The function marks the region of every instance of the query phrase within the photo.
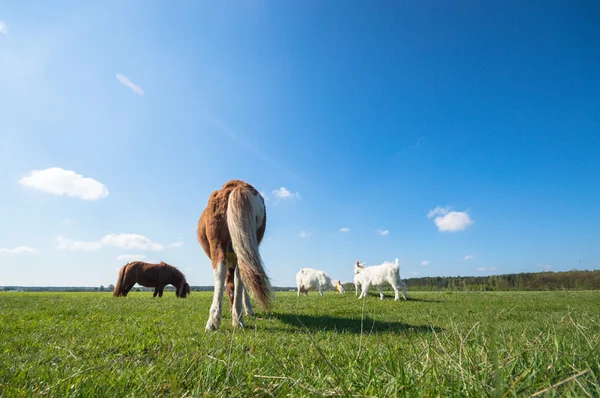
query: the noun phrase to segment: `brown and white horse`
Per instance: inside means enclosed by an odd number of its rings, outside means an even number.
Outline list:
[[[198,223],[197,237],[205,253],[211,259],[215,280],[214,294],[206,330],[217,330],[221,321],[223,292],[227,281],[227,291],[231,305],[232,323],[234,327],[243,326],[242,305],[246,308],[247,315],[252,312],[246,287],[263,308],[268,309],[271,300],[270,283],[264,269],[258,249],[266,228],[266,211],[264,200],[258,191],[248,183],[238,180],[231,180],[224,184],[222,189],[213,192],[209,198],[207,207],[203,212]]]

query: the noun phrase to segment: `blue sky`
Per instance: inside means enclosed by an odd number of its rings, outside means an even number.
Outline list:
[[[373,265],[399,257],[402,277],[469,275],[599,268],[600,264],[600,78],[600,8],[593,2],[412,2],[314,1],[176,2],[117,1],[96,2],[56,1],[51,4],[14,2],[2,6],[0,18],[0,285],[107,285],[116,281],[117,271],[132,256],[143,256],[148,261],[165,261],[182,269],[192,285],[213,284],[210,262],[196,241],[194,228],[211,192],[230,179],[245,179],[266,195],[268,225],[261,252],[274,285],[293,285],[299,268],[312,267],[327,271],[332,278],[352,281],[352,265],[357,259]]]

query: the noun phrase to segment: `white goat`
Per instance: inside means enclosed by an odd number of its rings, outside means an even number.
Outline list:
[[[299,297],[302,292],[306,297],[308,294],[308,290],[317,288],[321,296],[323,295],[322,290],[325,289],[335,289],[339,294],[344,294],[345,290],[341,281],[337,280],[334,284],[326,273],[322,271],[310,268],[303,268],[297,273],[296,278],[298,293],[297,293]]]
[[[361,287],[362,283],[362,277],[361,273],[358,273],[354,275],[354,282],[356,294],[357,296],[359,293],[359,288]]]
[[[384,284],[390,284],[394,290],[395,294],[395,300],[399,300],[399,292],[398,287],[402,287],[403,298],[407,300],[406,285],[400,278],[398,258],[397,257],[395,263],[385,262],[382,265],[366,267],[358,261],[356,263],[354,267],[355,278],[354,278],[356,289],[358,292],[358,287],[357,283],[362,286],[362,292],[358,299],[365,298],[369,288],[372,285],[376,286],[380,294],[380,298],[382,301],[384,296],[381,287]]]

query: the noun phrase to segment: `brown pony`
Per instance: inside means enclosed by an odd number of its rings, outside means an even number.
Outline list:
[[[119,277],[113,293],[114,297],[126,296],[136,283],[146,287],[156,287],[152,297],[156,297],[157,294],[162,297],[165,286],[171,284],[176,288],[176,296],[183,298],[190,294],[190,287],[185,278],[184,274],[175,267],[163,262],[156,264],[148,263],[140,261],[135,261],[127,264],[120,269],[119,273]]]
[[[231,180],[224,184],[221,190],[214,191],[209,198],[207,207],[203,212],[198,223],[197,234],[199,242],[207,256],[211,259],[215,280],[214,294],[206,330],[216,330],[220,326],[222,309],[222,300],[225,284],[227,282],[227,292],[231,306],[233,327],[243,326],[242,306],[246,307],[246,314],[253,314],[246,288],[250,291],[263,308],[268,309],[271,300],[270,283],[264,269],[258,249],[266,228],[266,210],[263,198],[255,188],[246,182],[238,180]]]

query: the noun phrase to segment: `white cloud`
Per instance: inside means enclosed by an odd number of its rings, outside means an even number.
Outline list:
[[[411,275],[416,276],[420,274],[417,272],[411,272]]]
[[[163,249],[163,245],[151,241],[151,240],[144,236],[136,234],[109,234],[102,238],[99,242],[103,245],[116,247],[126,249],[131,249],[150,250],[157,251]]]
[[[140,261],[146,258],[145,257],[144,255],[136,254],[124,254],[116,257],[116,260],[119,261],[125,261],[129,262],[134,261]]]
[[[66,238],[62,236],[58,236],[57,239],[58,244],[57,247],[62,250],[79,251],[92,251],[100,249],[102,245],[100,242],[95,242],[77,241]]]
[[[144,90],[140,87],[133,83],[129,78],[125,76],[120,74],[116,74],[116,77],[120,83],[130,88],[131,90],[140,95],[144,95]]]
[[[171,244],[168,246],[171,248],[179,248],[183,246],[184,244],[184,242],[175,242]]]
[[[57,167],[53,167],[43,170],[32,170],[29,175],[19,180],[19,184],[22,186],[61,196],[64,195],[80,198],[86,200],[96,200],[108,196],[110,191],[101,183],[91,178],[84,177],[71,170],[66,170]]]
[[[389,230],[382,230],[378,229],[377,231],[380,235],[385,236],[389,234]]]
[[[430,265],[430,261],[429,260],[425,260],[421,262],[421,266],[426,266]]]
[[[300,200],[301,199],[301,195],[297,192],[296,193],[292,193],[284,187],[279,188],[279,189],[272,191],[273,194],[276,198],[284,200],[288,199],[292,199],[292,200],[296,199]]]
[[[461,260],[465,261],[473,259],[475,257],[472,255],[467,255]]]
[[[434,217],[436,215],[444,215],[448,213],[449,212],[449,208],[445,208],[438,206],[436,206],[436,208],[432,210],[429,211],[427,217],[430,218]]]
[[[58,244],[57,246],[59,249],[75,251],[92,251],[97,250],[104,246],[108,246],[126,249],[133,249],[159,251],[163,249],[163,245],[151,241],[151,240],[144,236],[136,234],[108,234],[98,241],[77,241],[66,238],[62,236],[57,237]]]
[[[28,246],[19,246],[11,249],[7,248],[0,248],[0,253],[16,254],[31,253],[36,253],[35,249]]]
[[[427,217],[431,219],[435,216],[434,221],[437,226],[439,231],[442,232],[451,231],[451,232],[464,230],[472,224],[474,223],[471,219],[467,211],[463,212],[450,211],[450,209],[438,206],[434,209],[429,211]]]
[[[339,232],[349,232],[350,230],[350,228],[344,227],[340,229]]]
[[[0,34],[8,35],[8,28],[6,24],[1,20],[0,21]]]
[[[61,224],[64,225],[70,224],[75,220],[69,217],[67,217],[61,221]]]
[[[311,233],[306,231],[301,231],[299,235],[299,237],[303,238],[307,238],[311,236]]]
[[[553,269],[553,266],[549,265],[539,264],[536,266],[540,267],[543,271],[549,271]]]
[[[480,272],[482,272],[491,271],[496,270],[497,267],[487,267],[489,268],[483,267],[479,267],[475,269]]]

